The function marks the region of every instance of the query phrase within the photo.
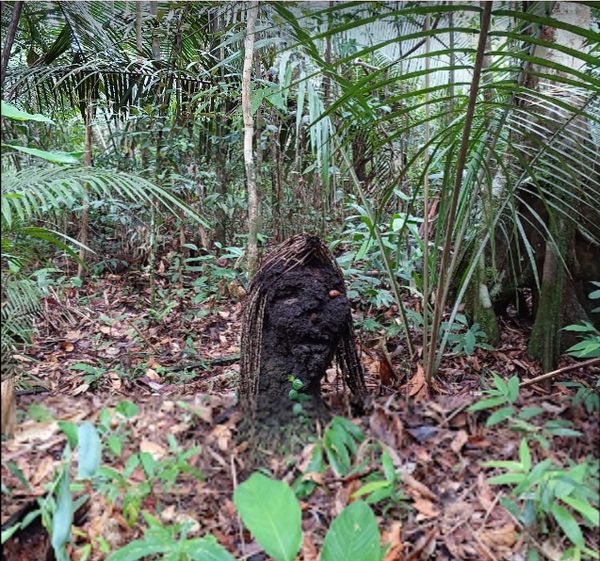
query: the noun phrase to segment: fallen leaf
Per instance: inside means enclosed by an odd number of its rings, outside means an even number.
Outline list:
[[[122,381],[117,372],[113,371],[109,371],[108,374],[112,385],[115,390],[120,390],[122,386]]]
[[[167,452],[166,452],[165,448],[160,445],[156,443],[146,439],[142,439],[140,446],[140,452],[146,452],[150,453],[155,460],[158,460],[165,456]]]
[[[416,396],[417,397],[425,398],[427,395],[427,388],[425,378],[425,373],[423,368],[421,364],[417,364],[417,371],[409,380],[407,384],[408,388],[408,395],[412,397]]]
[[[318,561],[318,550],[309,534],[305,534],[303,539],[302,546],[302,554],[304,561]]]
[[[84,393],[88,390],[90,386],[86,383],[82,383],[71,391],[71,395],[75,396]]]
[[[453,452],[458,455],[468,440],[468,433],[464,430],[459,430],[454,438],[451,443],[450,447]]]
[[[37,486],[45,480],[52,472],[54,468],[57,463],[51,456],[46,456],[41,459],[38,465],[36,470],[32,477],[31,482],[32,486]]]
[[[422,515],[426,518],[433,518],[439,516],[440,510],[436,508],[434,504],[430,501],[426,499],[416,499],[413,504],[414,508]]]
[[[146,377],[150,380],[154,382],[160,382],[161,378],[159,374],[152,368],[147,368],[146,373]]]
[[[480,533],[481,539],[488,545],[494,547],[506,547],[510,548],[517,540],[517,535],[514,524],[510,523],[499,528],[486,530]]]
[[[383,561],[397,561],[403,558],[404,546],[402,540],[402,522],[398,521],[394,521],[391,526],[390,529],[383,533],[383,543],[387,543],[389,548]]]

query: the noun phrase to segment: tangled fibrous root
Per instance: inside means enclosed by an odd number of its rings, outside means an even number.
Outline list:
[[[324,243],[316,236],[304,233],[291,237],[279,245],[264,258],[259,269],[250,284],[242,322],[241,349],[241,357],[240,404],[245,413],[255,417],[261,362],[263,325],[265,314],[265,310],[272,296],[272,288],[275,284],[275,280],[298,267],[312,265],[316,265],[331,269],[344,287],[343,274],[332,254]],[[356,349],[356,341],[350,313],[348,320],[336,350],[336,359],[344,380],[352,394],[352,403],[359,410],[363,409],[368,395],[364,380],[363,370]]]

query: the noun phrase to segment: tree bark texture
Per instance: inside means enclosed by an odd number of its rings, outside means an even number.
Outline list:
[[[16,1],[14,5],[10,23],[3,48],[2,53],[1,68],[0,85],[3,89],[7,67],[19,22],[24,3],[23,1]]]

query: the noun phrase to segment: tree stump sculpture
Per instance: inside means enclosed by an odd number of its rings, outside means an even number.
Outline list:
[[[352,395],[352,403],[361,408],[367,395],[362,368],[356,351],[350,304],[347,297],[342,273],[328,249],[317,236],[302,234],[291,238],[281,244],[266,257],[250,284],[247,302],[242,324],[240,405],[245,415],[245,420],[260,431],[275,432],[295,419],[294,404],[289,392],[292,388],[291,378],[302,381],[302,415],[313,419],[327,417],[327,409],[321,398],[321,381],[334,358]]]

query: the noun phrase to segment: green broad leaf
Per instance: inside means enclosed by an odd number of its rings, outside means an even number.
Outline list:
[[[482,463],[484,467],[489,467],[500,468],[509,470],[514,471],[522,471],[523,467],[520,462],[512,461],[503,461],[499,460],[497,461],[493,460]]]
[[[475,335],[470,328],[465,334],[464,339],[464,351],[467,356],[472,355],[475,349],[476,339]]]
[[[391,486],[390,482],[386,480],[380,480],[376,481],[372,481],[364,485],[351,495],[352,498],[355,499],[360,497],[371,493],[377,490]]]
[[[294,561],[300,549],[302,539],[301,520],[301,511],[299,503],[290,487],[286,484],[272,479],[256,471],[234,491],[233,501],[244,523],[267,554],[279,561]]]
[[[139,540],[135,540],[116,551],[108,558],[108,561],[136,561],[150,556],[156,554],[169,552],[173,547],[173,543],[158,543],[153,540],[145,539]]]
[[[3,544],[22,527],[20,523],[17,523],[12,526],[6,529],[7,530],[2,530],[1,535],[0,543]]]
[[[3,100],[1,102],[1,115],[9,119],[19,121],[31,121],[44,122],[50,124],[54,124],[54,122],[49,118],[41,114],[31,114],[19,109],[13,105]]]
[[[494,397],[481,400],[475,403],[468,408],[468,412],[474,412],[498,406],[506,403],[506,399],[500,396],[498,397]]]
[[[68,164],[80,164],[79,158],[70,153],[54,151],[49,151],[16,145],[6,144],[2,144],[3,147],[7,147],[45,160],[53,163]]]
[[[101,455],[101,443],[96,427],[90,422],[86,421],[79,426],[78,433],[79,452],[78,475],[79,479],[87,479],[96,476],[100,465]]]
[[[540,414],[544,413],[544,409],[540,407],[535,406],[533,407],[525,407],[518,413],[518,417],[525,420],[530,419]]]
[[[589,523],[595,526],[600,526],[600,511],[592,506],[585,500],[581,500],[571,496],[566,496],[559,499],[581,514]]]
[[[116,411],[125,417],[129,419],[135,417],[139,412],[139,408],[136,404],[131,401],[126,399],[120,402],[116,407]]]
[[[513,416],[514,412],[514,408],[512,406],[508,406],[497,410],[488,418],[486,422],[486,426],[489,427],[497,424]]]
[[[68,559],[65,549],[65,545],[70,539],[74,512],[72,496],[69,487],[69,478],[68,467],[65,467],[61,476],[61,480],[57,500],[57,507],[52,519],[52,536],[51,543],[58,561],[62,561]]]
[[[70,421],[62,421],[62,420],[57,423],[59,427],[66,436],[69,444],[73,450],[76,448],[78,443],[78,426],[74,423]]]
[[[581,530],[576,520],[570,512],[558,504],[553,502],[550,509],[551,513],[558,524],[565,534],[571,541],[575,545],[582,548],[585,544]]]
[[[333,521],[325,537],[321,554],[321,561],[380,561],[382,557],[381,539],[374,514],[367,504],[362,501],[358,501],[347,506]]]
[[[393,461],[389,453],[385,449],[381,456],[381,461],[385,477],[390,482],[394,482],[396,479],[396,470],[394,466]]]
[[[235,561],[235,558],[222,546],[218,543],[215,537],[210,535],[199,539],[191,539],[184,542],[181,547],[181,552],[187,554],[192,561]]]
[[[596,332],[596,330],[590,322],[584,321],[579,324],[574,324],[566,326],[562,330],[574,332]]]
[[[123,445],[122,441],[120,437],[116,435],[110,435],[107,440],[107,444],[109,448],[113,453],[116,457],[120,457],[123,449]]]
[[[522,465],[522,469],[527,472],[530,470],[532,465],[531,454],[526,438],[522,438],[519,448],[519,458]]]
[[[542,476],[552,467],[552,460],[546,459],[535,466],[528,475],[526,479],[513,490],[513,494],[517,496],[529,489],[532,485],[540,483],[543,484]]]
[[[488,484],[493,485],[498,485],[519,484],[525,479],[526,475],[518,473],[507,473],[509,474],[504,474],[487,479]]]
[[[519,378],[515,375],[510,378],[507,384],[508,396],[509,402],[514,403],[518,399],[520,384]]]
[[[251,114],[254,115],[260,106],[263,100],[268,93],[268,89],[262,88],[258,89],[251,89],[250,100]]]
[[[325,432],[323,440],[328,461],[335,473],[339,476],[343,476],[351,469],[352,461],[352,457],[356,452],[358,448],[358,444],[365,439],[364,435],[358,426],[344,418],[340,417],[334,417],[327,428]]]

